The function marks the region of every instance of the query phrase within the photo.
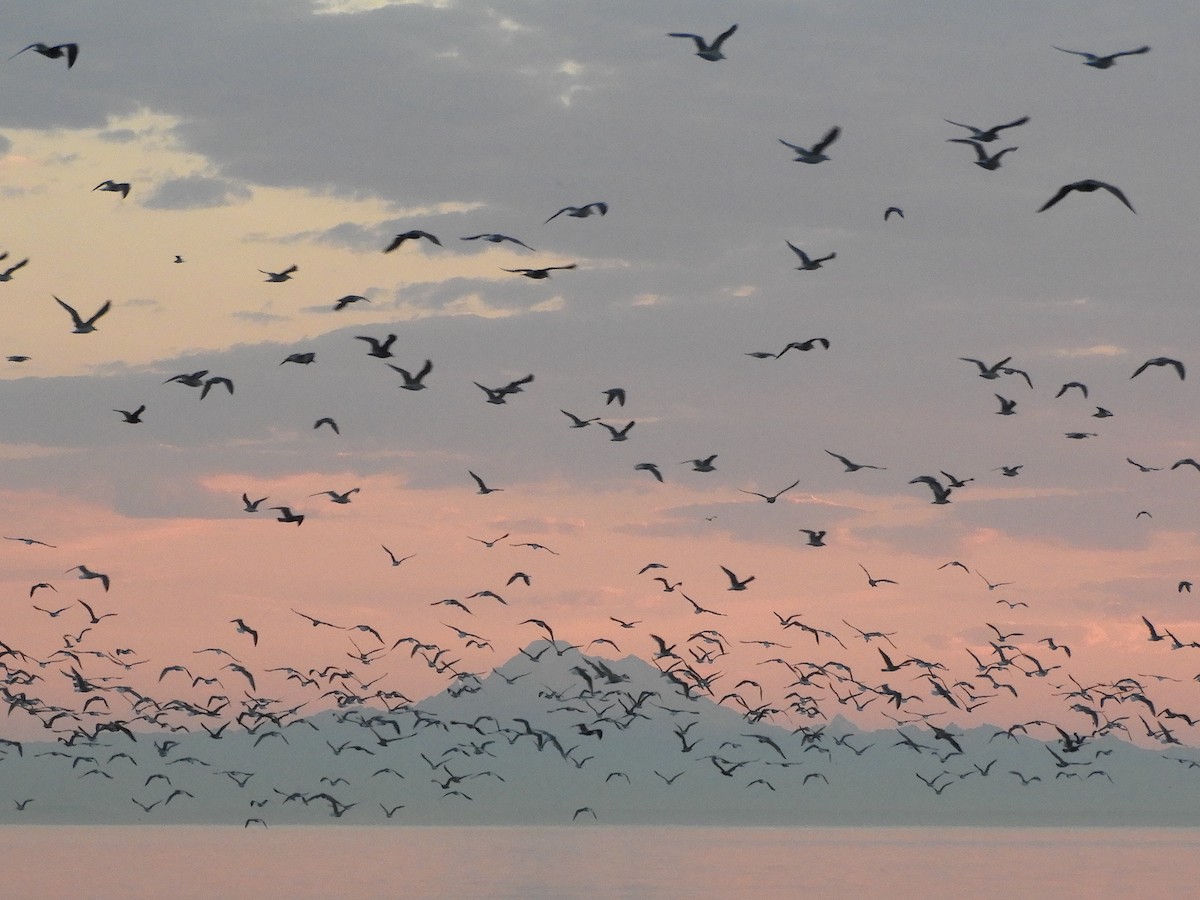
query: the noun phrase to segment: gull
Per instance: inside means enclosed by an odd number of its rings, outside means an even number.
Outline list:
[[[627,440],[628,433],[637,422],[631,421],[622,428],[618,429],[614,426],[601,421],[597,423],[610,432],[610,441],[623,441]]]
[[[393,357],[390,348],[397,338],[396,334],[389,333],[385,339],[379,340],[370,336],[355,336],[355,339],[362,340],[369,343],[371,348],[368,352],[368,356],[384,359]]]
[[[823,349],[828,349],[830,345],[829,339],[822,337],[808,339],[804,341],[791,341],[776,355],[776,359],[780,357],[789,350],[796,350],[802,352],[808,352],[818,345]]]
[[[953,560],[939,566],[938,570],[953,566],[958,567],[968,572],[970,571],[965,564],[957,560]]]
[[[88,613],[90,624],[94,625],[98,624],[105,618],[117,616],[117,613],[110,612],[97,616],[92,607],[81,599],[76,600],[85,610]]]
[[[124,200],[127,197],[131,187],[130,183],[120,182],[116,182],[110,179],[103,182],[92,189],[94,191],[99,190],[107,192],[114,192],[121,193]]]
[[[1098,436],[1098,433],[1084,432],[1068,432],[1064,434],[1069,439],[1081,440]]]
[[[1110,68],[1116,63],[1116,59],[1122,56],[1146,54],[1151,49],[1148,45],[1129,51],[1122,51],[1102,56],[1084,51],[1075,51],[1053,45],[1053,49],[1085,57],[1083,64],[1100,69]]]
[[[572,420],[571,428],[580,428],[588,426],[590,423],[599,421],[599,417],[597,417],[586,419],[582,419],[575,415],[565,410],[560,409],[561,412]]]
[[[185,259],[181,255],[175,254],[173,261],[176,264],[181,264],[185,262]]]
[[[726,616],[726,614],[705,608],[681,591],[679,591],[680,595],[692,606],[695,614],[710,614],[720,616]],[[739,589],[731,587],[730,590]],[[748,580],[753,580],[753,576]]]
[[[242,498],[244,505],[244,511],[250,513],[257,512],[260,504],[265,501],[268,497],[259,498],[259,499],[251,501],[247,493],[243,493]]]
[[[340,311],[350,304],[358,302],[370,302],[367,297],[360,295],[345,295],[335,301],[334,311]]]
[[[1021,469],[1025,466],[1022,465],[1008,466],[1003,465],[995,468],[991,471],[1001,471],[1004,476],[1009,477],[1016,477]]]
[[[972,362],[979,367],[979,377],[991,380],[999,378],[1001,373],[1001,369],[1011,360],[1011,355],[990,366],[980,360],[972,358],[958,358],[962,361]]]
[[[215,376],[206,380],[201,391],[200,398],[202,400],[206,397],[211,389],[216,385],[224,385],[231,396],[234,392],[234,386],[232,380],[228,378],[220,376]]]
[[[1005,398],[998,394],[993,395],[1000,401],[1001,407],[996,413],[1000,415],[1015,415],[1015,408],[1017,401]]]
[[[35,42],[25,47],[9,58],[11,59],[31,49],[43,56],[50,59],[57,59],[66,57],[68,69],[72,68],[78,56],[78,45],[74,43],[65,43],[57,45],[49,45],[39,42]]]
[[[681,462],[680,464],[686,464],[691,463],[695,472],[711,472],[716,470],[715,466],[712,464],[718,454],[713,454],[708,457],[703,459],[692,459]]]
[[[1137,462],[1127,457],[1126,461],[1138,468],[1143,473],[1155,471],[1161,471],[1162,469],[1158,467],[1150,467]]]
[[[723,566],[719,566],[730,580],[730,585],[728,590],[733,591],[744,591],[749,583],[754,580],[756,576],[750,576],[744,579],[740,579],[730,570]]]
[[[669,33],[668,36],[680,38],[687,38],[693,40],[697,48],[695,55],[707,61],[718,61],[726,58],[721,50],[722,43],[735,32],[738,26],[734,24],[709,44],[702,36],[689,33]]]
[[[615,401],[620,406],[625,406],[626,394],[624,388],[612,388],[602,391],[606,396],[606,405],[610,405]]]
[[[502,489],[492,488],[487,486],[481,478],[472,471],[468,470],[468,473],[478,486],[478,490],[477,493],[484,495],[494,492],[504,490]]]
[[[391,550],[385,546],[381,545],[390,558],[391,564],[393,567],[397,567],[407,560],[412,558],[417,554],[411,554],[403,557],[397,558]]]
[[[329,426],[335,434],[340,434],[340,430],[339,427],[334,419],[330,417],[322,417],[315,421],[313,426],[314,430],[317,429],[323,425]]]
[[[1099,418],[1103,418],[1112,417],[1114,414],[1106,408],[1097,406],[1097,411],[1091,415],[1092,417]]]
[[[805,271],[818,269],[826,261],[836,258],[836,253],[831,253],[825,257],[815,258],[811,258],[802,250],[794,245],[789,241],[784,241],[787,245],[797,256],[801,260],[801,265],[797,267],[797,270]]]
[[[510,269],[502,267],[502,271],[523,275],[526,277],[537,280],[546,279],[550,277],[550,272],[557,270],[569,270],[577,268],[577,264],[572,263],[567,265],[557,266],[553,266],[542,268],[524,268]]]
[[[1185,458],[1177,461],[1170,467],[1173,470],[1181,466],[1188,465],[1193,467],[1198,471],[1200,471],[1200,462],[1198,462],[1194,459],[1190,458]]]
[[[1177,588],[1177,592],[1191,592],[1193,586],[1192,582],[1184,580],[1179,582]]]
[[[258,270],[259,272],[268,276],[264,281],[278,283],[290,280],[292,273],[298,271],[298,265],[293,265],[280,272],[269,272],[265,270]]]
[[[998,169],[1004,154],[1015,151],[1020,148],[1014,146],[1005,148],[989,156],[980,143],[971,139],[957,138],[948,140],[948,142],[962,143],[971,145],[975,150],[977,157],[975,164],[989,171]]]
[[[944,476],[947,480],[948,487],[955,489],[965,487],[966,483],[976,480],[972,476],[964,479],[957,478],[944,470],[940,470],[940,474]]]
[[[992,583],[980,572],[976,569],[975,574],[979,575],[985,582],[989,591],[995,590],[999,587],[1014,584],[1011,582],[1006,582]]]
[[[440,240],[435,236],[428,232],[420,230],[411,230],[401,234],[397,234],[389,244],[382,252],[389,253],[399,248],[406,240],[425,239],[438,246],[442,246]]]
[[[603,202],[593,202],[580,207],[576,207],[568,206],[561,209],[546,220],[545,224],[557,217],[565,213],[569,216],[579,218],[586,218],[594,213],[602,216],[606,215],[609,206]]]
[[[251,636],[254,646],[257,646],[258,640],[258,632],[249,626],[239,617],[229,621],[237,626],[237,632],[247,634]]]
[[[895,584],[899,584],[893,580],[884,578],[874,578],[862,564],[858,564],[867,576],[868,582],[870,587],[877,587],[880,583]]]
[[[778,141],[796,153],[795,161],[811,164],[817,164],[830,158],[823,152],[840,134],[840,127],[834,125],[820,141],[811,148],[805,148],[780,139]]]
[[[803,528],[798,530],[802,533],[805,533],[808,537],[808,546],[817,547],[828,546],[824,543],[824,539],[827,532],[823,530],[817,531]]]
[[[772,495],[767,495],[754,491],[750,491],[739,489],[741,492],[760,497],[770,504],[774,504],[782,494],[798,486],[800,480],[796,480],[791,484]]]
[[[7,362],[20,363],[29,361],[32,357],[24,355],[10,355],[6,357]]]
[[[1141,365],[1137,369],[1130,377],[1134,378],[1151,366],[1170,366],[1174,368],[1181,381],[1185,379],[1185,368],[1183,363],[1178,360],[1165,357],[1156,357],[1147,360]]]
[[[414,375],[407,370],[389,363],[388,366],[401,375],[405,383],[399,386],[402,389],[413,391],[419,391],[427,388],[423,381],[426,376],[430,373],[433,367],[432,361],[427,359],[421,369]]]
[[[101,573],[94,572],[83,565],[77,565],[65,571],[68,572],[79,570],[79,579],[99,579],[106,593],[110,586],[110,580],[108,575]]]
[[[288,506],[279,506],[269,508],[277,511],[281,514],[277,517],[277,521],[285,523],[294,523],[300,526],[306,517],[302,514],[295,514]]]
[[[852,472],[862,469],[873,469],[882,470],[886,468],[878,466],[866,464],[858,464],[851,461],[847,458],[831,451],[825,450],[827,454],[842,462],[845,467],[845,471]]]
[[[14,273],[29,263],[29,259],[25,258],[2,272],[0,272],[0,282],[6,282],[11,281]],[[6,258],[7,254],[6,252],[0,259]]]
[[[952,489],[948,487],[943,486],[941,482],[932,476],[925,475],[916,477],[910,480],[909,484],[922,483],[926,484],[933,493],[934,497],[932,503],[936,505],[944,505],[949,503],[949,496]]]
[[[29,596],[32,597],[37,590],[47,588],[57,592],[57,589],[52,584],[41,582],[30,587]]]
[[[131,424],[137,424],[142,423],[141,415],[145,409],[145,404],[143,404],[136,409],[132,411],[116,409],[112,411],[120,413],[123,417],[123,422]]]
[[[52,295],[58,304],[70,314],[74,324],[73,334],[86,334],[96,331],[95,322],[102,316],[108,312],[111,307],[111,301],[106,301],[95,314],[85,321],[80,316],[74,308],[64,302],[56,296]]]
[[[190,387],[200,387],[204,377],[208,374],[209,370],[201,370],[190,374],[184,373],[173,376],[162,382],[165,384],[173,382],[177,382]]]
[[[516,581],[519,580],[523,581],[526,586],[530,586],[531,582],[531,577],[525,572],[518,571],[508,578],[506,582],[506,586],[511,585]]]
[[[648,471],[661,483],[664,481],[663,477],[657,465],[653,463],[639,463],[634,466],[634,470],[643,471]]]
[[[536,252],[533,248],[521,241],[513,237],[497,233],[486,233],[459,238],[464,241],[483,240],[494,243],[510,242],[521,246],[529,250]]]
[[[1023,116],[1015,121],[985,129],[981,129],[974,126],[943,119],[950,124],[967,129],[971,132],[971,139],[977,142],[986,143],[998,140],[1000,131],[1006,129],[1023,125],[1029,121],[1029,116]]]
[[[48,543],[35,539],[24,537],[6,537],[3,539],[20,542],[30,546],[37,545],[44,546],[49,548],[56,549],[56,545],[49,545]]]
[[[884,210],[884,219],[885,223],[893,213],[904,219],[904,212],[900,207],[891,206]]]
[[[1073,191],[1088,193],[1102,189],[1107,191],[1117,198],[1132,212],[1136,212],[1123,192],[1116,186],[1094,179],[1087,179],[1064,185],[1044,204],[1036,212],[1041,212],[1053,206]]]
[[[1056,399],[1062,396],[1071,388],[1076,388],[1080,390],[1084,398],[1088,398],[1088,387],[1084,384],[1076,381],[1072,381],[1067,383],[1063,384],[1055,396]]]
[[[490,541],[467,536],[469,539],[484,544],[484,546],[490,549],[492,548],[501,541],[510,536],[510,533],[506,533],[495,539]]]
[[[357,487],[341,493],[331,490],[323,491],[308,495],[313,496],[328,495],[333,503],[344,504],[349,504],[351,501],[351,496],[361,490]]]
[[[284,359],[280,364],[292,363],[304,365],[309,365],[315,361],[315,352],[300,352],[291,354]]]

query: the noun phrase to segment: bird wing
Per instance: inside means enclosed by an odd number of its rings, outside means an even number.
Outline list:
[[[1063,185],[1042,207],[1037,210],[1038,213],[1044,211],[1055,205],[1074,189],[1074,184]]]
[[[72,307],[53,295],[52,295],[58,304],[70,314],[76,327],[82,327],[84,324],[77,312]]]
[[[821,141],[813,146],[812,151],[814,155],[822,153],[827,147],[837,139],[840,134],[840,126],[833,126],[826,134]]]
[[[711,44],[709,49],[715,51],[719,50],[723,42],[729,37],[736,32],[738,26],[735,24],[717,37]],[[1144,52],[1150,48],[1148,46],[1141,51],[1129,51],[1132,52]]]

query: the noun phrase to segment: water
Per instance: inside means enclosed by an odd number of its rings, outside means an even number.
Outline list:
[[[1190,896],[1200,876],[1200,829],[908,828],[794,828],[614,827],[580,823],[570,827],[423,828],[299,827],[262,829],[224,827],[6,827],[0,830],[10,863],[5,872],[5,896],[28,898],[272,898],[583,898],[797,898],[1040,898],[1125,898],[1135,896]]]

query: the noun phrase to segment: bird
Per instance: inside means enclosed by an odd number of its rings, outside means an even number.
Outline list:
[[[501,541],[510,536],[510,533],[506,533],[491,541],[482,539],[475,538],[468,535],[468,538],[482,544],[489,549],[493,548]]]
[[[1153,467],[1142,464],[1135,461],[1130,458],[1126,458],[1126,461],[1137,468],[1142,472],[1145,473],[1156,471],[1162,471],[1161,467]]]
[[[73,307],[67,304],[56,296],[52,295],[57,303],[70,314],[74,325],[73,334],[84,334],[96,332],[95,322],[110,310],[112,301],[105,301],[98,311],[87,320],[83,320]]]
[[[994,154],[990,155],[984,150],[982,144],[974,140],[962,138],[954,138],[947,141],[972,145],[977,155],[975,164],[986,170],[992,171],[999,168],[1004,154],[1015,151],[1020,148],[1014,146],[1001,149]]]
[[[65,571],[68,572],[79,570],[78,578],[85,580],[92,579],[99,579],[106,593],[110,586],[110,579],[108,575],[103,573],[93,572],[84,565],[77,565]]]
[[[411,554],[403,557],[397,558],[391,550],[382,544],[382,547],[388,555],[393,567],[397,567],[409,559],[413,558],[417,554]]]
[[[279,506],[269,508],[280,512],[277,521],[285,523],[294,523],[298,526],[302,524],[305,518],[305,514],[297,514],[292,511],[290,507],[284,506]]]
[[[998,379],[1002,373],[1002,369],[1011,359],[1011,357],[1007,357],[992,365],[989,365],[980,360],[972,358],[960,358],[960,360],[970,362],[976,365],[979,369],[979,377],[991,380]]]
[[[580,207],[568,206],[561,209],[548,218],[543,224],[546,224],[564,213],[570,217],[581,218],[585,218],[595,214],[602,216],[606,215],[608,210],[608,204],[604,202],[593,202]]]
[[[264,270],[258,270],[259,272],[268,276],[264,281],[278,283],[287,281],[291,279],[292,274],[299,270],[297,265],[293,265],[280,272],[271,272]]]
[[[266,497],[251,501],[247,493],[243,493],[242,498],[244,505],[244,511],[250,513],[257,512],[260,504],[269,498]]]
[[[606,396],[606,401],[605,405],[611,405],[614,401],[620,406],[624,406],[626,399],[626,391],[622,388],[610,388],[601,392]]]
[[[560,409],[561,412],[572,420],[571,428],[580,428],[585,427],[594,422],[600,421],[598,417],[583,419],[565,410]]]
[[[1088,397],[1088,389],[1086,385],[1077,381],[1072,381],[1063,384],[1059,390],[1055,395],[1055,399],[1062,397],[1069,389],[1074,388],[1079,389],[1085,399]]]
[[[816,164],[830,159],[823,151],[840,136],[840,126],[833,126],[821,140],[810,148],[805,148],[780,139],[778,141],[793,151],[796,155],[794,161],[802,162],[808,164]]]
[[[997,411],[997,415],[1015,415],[1015,408],[1017,401],[1008,399],[998,394],[993,395],[1000,401],[1001,408]]]
[[[802,250],[794,245],[789,241],[784,241],[787,245],[797,256],[801,260],[801,265],[797,267],[797,270],[806,271],[815,270],[821,267],[824,262],[836,258],[836,253],[831,253],[826,256],[818,258],[811,258]]]
[[[653,463],[639,463],[634,465],[634,469],[638,471],[648,471],[658,482],[663,483],[664,479],[657,465]]]
[[[313,429],[317,429],[323,425],[330,427],[335,434],[340,434],[340,428],[334,419],[330,417],[322,417],[314,422]]]
[[[721,569],[729,579],[730,583],[728,590],[733,591],[744,591],[750,582],[754,581],[756,576],[749,576],[743,579],[739,579],[733,572],[724,566],[720,566]]]
[[[355,339],[364,341],[370,344],[370,349],[367,355],[377,358],[385,359],[394,357],[390,349],[397,338],[397,334],[389,333],[384,339],[380,340],[370,336],[355,336]]]
[[[214,386],[219,385],[224,385],[230,395],[234,395],[234,385],[231,379],[221,376],[214,376],[205,380],[201,391],[200,398],[202,401]]]
[[[782,494],[796,487],[800,483],[797,479],[793,483],[771,495],[763,494],[759,492],[739,489],[741,492],[760,497],[765,500],[768,504],[774,504]]]
[[[193,373],[184,373],[178,374],[167,379],[163,383],[165,384],[175,382],[191,387],[200,387],[204,378],[209,372],[209,370],[200,370]]]
[[[412,230],[399,234],[397,234],[383,251],[384,253],[388,253],[392,252],[401,246],[404,242],[409,240],[424,239],[438,246],[442,246],[440,240],[434,235],[426,231],[418,230]]]
[[[1084,51],[1076,51],[1052,45],[1053,49],[1084,57],[1083,64],[1098,69],[1107,69],[1115,65],[1117,58],[1124,56],[1145,54],[1151,49],[1148,45],[1129,51],[1121,51],[1106,55],[1099,55]]]
[[[1022,465],[1011,466],[1003,465],[992,470],[995,471],[1001,471],[1004,476],[1009,477],[1016,477],[1024,466]]]
[[[824,529],[819,531],[807,529],[797,529],[802,533],[804,533],[808,536],[807,540],[808,546],[817,547],[828,546],[823,542],[827,532]]]
[[[4,539],[23,543],[28,546],[36,545],[56,549],[56,545],[51,545],[41,540],[25,537],[6,537]]]
[[[116,409],[112,411],[120,413],[123,417],[123,422],[131,424],[137,424],[142,423],[141,415],[146,408],[145,404],[141,404],[137,409],[132,411]]]
[[[37,53],[49,59],[59,59],[65,56],[68,69],[72,68],[78,57],[78,45],[74,43],[67,43],[52,45],[37,42],[30,44],[13,55],[11,59],[29,50],[33,50]]]
[[[894,214],[902,219],[905,218],[903,209],[895,206],[888,206],[884,212],[884,220],[885,222]]]
[[[392,369],[401,375],[405,382],[399,388],[411,391],[425,390],[428,386],[424,384],[424,379],[432,370],[433,366],[432,361],[427,359],[420,370],[414,375],[405,369],[391,364],[386,364]]]
[[[845,467],[845,471],[852,472],[862,469],[871,469],[882,470],[887,467],[884,467],[866,464],[858,464],[853,462],[847,458],[831,451],[825,450],[827,454],[842,462]]]
[[[668,33],[670,37],[693,39],[697,49],[695,55],[707,61],[718,61],[726,58],[721,49],[725,40],[737,31],[738,25],[735,23],[710,43],[702,36],[690,33]]]
[[[536,280],[546,279],[550,277],[550,272],[558,270],[569,270],[577,268],[577,264],[572,263],[567,265],[546,267],[542,268],[520,268],[514,269],[502,268],[503,271],[521,275]]]
[[[478,494],[485,495],[493,492],[502,491],[503,489],[488,487],[481,478],[472,471],[468,470],[468,473],[478,486]]]
[[[965,128],[971,132],[971,140],[985,144],[999,139],[999,131],[1025,124],[1029,121],[1029,116],[1024,116],[1018,119],[1008,123],[991,127],[987,129],[981,129],[974,126],[943,119],[948,123],[960,127]]]
[[[686,464],[691,463],[695,472],[709,472],[716,471],[716,467],[712,464],[718,454],[713,454],[708,457],[702,459],[698,458],[683,461],[679,464]]]
[[[100,191],[121,193],[123,199],[127,198],[131,188],[130,183],[122,182],[117,182],[110,179],[99,184],[91,190],[101,190]]]
[[[874,578],[862,564],[858,566],[863,570],[867,577],[869,586],[872,587],[876,587],[880,584],[898,584],[896,581],[884,578]]]
[[[460,240],[468,241],[481,240],[497,244],[505,242],[513,243],[535,252],[533,248],[516,238],[506,235],[498,233],[484,233],[470,236],[461,237]]]
[[[11,281],[14,273],[22,268],[30,262],[29,258],[25,258],[6,269],[0,272],[0,282],[6,282]],[[6,258],[7,254],[6,252],[0,259]]]
[[[609,431],[611,441],[626,441],[629,432],[636,423],[635,421],[631,421],[619,429],[602,421],[597,423]]]
[[[949,496],[952,489],[943,485],[939,480],[931,476],[926,475],[916,477],[910,480],[908,484],[922,483],[926,484],[933,493],[934,497],[932,503],[936,505],[944,505],[949,503]]]
[[[1116,186],[1094,179],[1086,179],[1064,185],[1045,203],[1036,211],[1040,213],[1055,205],[1070,193],[1074,191],[1085,193],[1090,193],[1099,190],[1106,190],[1119,200],[1132,212],[1136,213],[1135,209],[1122,191]]]
[[[331,490],[323,491],[308,495],[313,496],[328,495],[333,503],[343,504],[350,504],[352,495],[359,492],[360,488],[356,487],[342,493]]]
[[[368,298],[362,295],[346,295],[335,300],[334,311],[339,311],[356,302],[370,302]]]
[[[289,363],[293,363],[303,365],[309,365],[315,361],[315,352],[299,352],[288,355],[279,365],[283,365]]]
[[[1147,360],[1138,367],[1129,378],[1135,378],[1151,366],[1163,367],[1168,366],[1172,367],[1178,375],[1180,380],[1185,380],[1185,368],[1183,363],[1179,360],[1165,357],[1156,357]]]
[[[248,634],[252,639],[253,645],[257,646],[259,636],[257,631],[248,625],[239,617],[229,621],[237,626],[236,631],[242,634]]]

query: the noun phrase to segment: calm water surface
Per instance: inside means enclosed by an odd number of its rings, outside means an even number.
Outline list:
[[[0,827],[6,853],[4,896],[27,898],[274,898],[572,898],[576,897],[681,898],[875,898],[1107,898],[1196,896],[1200,883],[1200,829],[754,828],[607,827],[589,824],[570,827],[455,828],[280,827],[267,830],[223,827]]]

